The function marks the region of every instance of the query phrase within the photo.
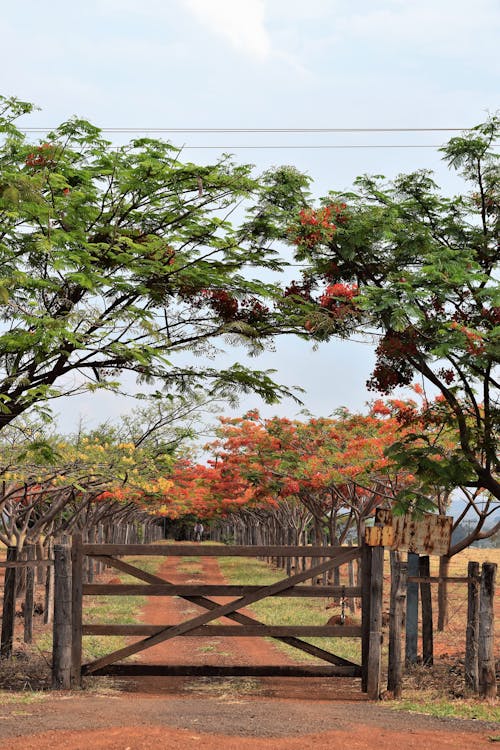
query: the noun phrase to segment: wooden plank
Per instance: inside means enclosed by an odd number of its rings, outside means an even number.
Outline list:
[[[479,612],[480,578],[480,566],[479,562],[469,561],[468,566],[469,583],[468,584],[468,602],[467,615],[466,638],[465,660],[464,664],[465,680],[466,684],[475,692],[479,691],[478,665]]]
[[[258,591],[263,586],[253,585],[239,585],[185,584],[179,585],[166,582],[162,584],[83,584],[83,595],[101,596],[127,596],[131,595],[148,596],[241,596]],[[329,597],[334,596],[357,597],[361,596],[361,587],[323,586],[302,586],[293,587],[287,590],[275,594],[272,596],[289,597]]]
[[[263,625],[243,626],[204,625],[189,631],[186,635],[190,637],[273,637],[277,636],[328,637],[340,638],[345,637],[361,637],[361,626],[331,626],[327,625],[315,626],[284,625],[274,626]],[[173,627],[173,625],[119,624],[110,625],[102,624],[83,624],[83,635],[116,636],[133,636],[154,635],[161,632],[167,627]]]
[[[480,589],[479,633],[478,648],[479,694],[486,699],[494,701],[497,694],[495,648],[494,608],[495,604],[495,581],[497,568],[497,564],[484,562],[482,566]]]
[[[419,559],[419,574],[421,578],[420,585],[420,592],[422,615],[422,662],[424,666],[433,666],[433,619],[431,590],[430,583],[426,582],[424,578],[429,577],[430,562],[428,555],[422,555]]]
[[[370,604],[370,631],[367,673],[367,694],[370,699],[376,700],[380,697],[381,687],[381,661],[382,639],[382,612],[384,547],[372,547],[371,583]]]
[[[405,654],[405,660],[406,664],[416,664],[418,657],[417,651],[418,641],[418,610],[419,588],[417,583],[413,582],[407,584],[407,596]],[[408,569],[409,577],[418,577],[418,564],[419,555],[411,552],[408,552]]]
[[[407,550],[414,553],[423,554],[445,555],[449,552],[453,519],[448,516],[433,514],[425,514],[418,518],[413,518],[410,514],[401,516],[394,516],[391,510],[378,508],[375,517],[375,526],[367,528],[365,532],[365,542],[372,546],[388,546],[395,550]]]
[[[322,563],[289,578],[282,579],[268,586],[263,586],[260,590],[242,597],[223,605],[218,606],[213,610],[188,620],[173,627],[164,629],[161,633],[149,637],[142,641],[127,646],[103,657],[86,666],[91,671],[107,665],[169,639],[188,632],[196,627],[245,607],[277,592],[283,590],[303,581],[318,575],[334,566],[346,563],[350,559],[358,555],[354,548],[344,548],[343,553]]]
[[[362,546],[361,569],[361,584],[362,594],[361,609],[362,631],[362,640],[361,644],[363,672],[362,677],[362,691],[366,693],[367,687],[367,671],[369,647],[370,617],[370,598],[371,590],[370,586],[371,574],[371,547],[365,544]]]
[[[334,557],[344,552],[347,548],[336,546],[245,546],[197,544],[191,544],[159,545],[135,544],[83,544],[83,554],[95,556],[109,555],[124,556],[192,556],[226,557],[231,556],[258,557],[274,556],[279,557],[288,557],[299,556],[313,558]],[[349,547],[355,551],[360,549],[356,547]]]
[[[443,582],[460,583],[468,583],[470,578],[466,576],[458,577],[449,577],[429,576],[413,575],[408,577],[408,583],[439,583]]]
[[[338,666],[357,666],[353,662],[331,653],[315,645],[310,644],[295,637],[275,637],[275,639],[310,655]],[[100,556],[98,558],[104,565],[112,567],[150,583],[167,583],[164,579],[142,570],[131,564],[113,557]],[[213,610],[218,606],[217,603],[205,597],[199,596],[182,596],[185,600],[209,610]],[[225,616],[243,625],[261,624],[258,620],[242,613],[238,612],[234,612]]]
[[[369,546],[385,546],[389,547],[393,545],[394,541],[394,528],[391,526],[373,526],[365,528],[365,543]]]
[[[97,669],[88,669],[93,665],[82,665],[82,675],[91,674],[97,676],[180,676],[224,677],[330,677],[336,676],[349,677],[359,677],[362,669],[358,666],[282,666],[221,666],[203,665],[199,666],[135,664],[111,664]]]
[[[21,561],[4,561],[0,562],[0,568],[25,568],[36,567],[51,566],[54,564],[52,560],[38,560],[34,561],[30,560],[25,560]]]
[[[68,544],[54,544],[55,570],[55,586],[53,633],[53,649],[52,688],[67,690],[71,688],[71,666],[72,662],[71,643],[71,606],[72,602],[71,591],[71,552]]]
[[[81,686],[82,641],[82,629],[83,601],[82,597],[83,583],[83,567],[82,534],[75,534],[73,537],[71,553],[72,563],[72,653],[71,684],[73,688]]]
[[[402,563],[399,551],[391,551],[391,583],[390,606],[389,639],[389,656],[387,689],[392,692],[395,699],[400,699],[402,692],[403,665],[402,652],[402,636],[404,621],[407,590],[407,565]]]

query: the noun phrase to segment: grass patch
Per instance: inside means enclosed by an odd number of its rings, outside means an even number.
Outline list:
[[[258,680],[253,678],[242,678],[236,677],[232,678],[202,677],[194,681],[185,683],[182,689],[187,692],[193,692],[212,695],[221,699],[229,699],[233,700],[241,696],[260,693],[262,686]]]
[[[30,690],[25,690],[21,692],[17,691],[15,692],[4,690],[0,690],[0,706],[14,704],[29,705],[40,702],[47,697],[48,693],[37,690],[34,691]]]
[[[258,619],[268,625],[325,625],[329,618],[334,612],[326,607],[329,600],[325,598],[289,598],[276,596],[259,601],[251,605],[251,610]],[[273,570],[263,561],[252,558],[227,557],[219,559],[219,565],[223,574],[230,583],[238,583],[244,585],[269,585],[285,577],[284,572]],[[304,641],[333,652],[339,656],[360,664],[361,647],[359,638],[322,638],[300,638]],[[317,661],[314,657],[273,639],[273,643],[281,650],[299,663]],[[309,584],[303,584],[305,588]]]
[[[432,693],[428,696],[420,694],[414,697],[407,697],[390,705],[391,709],[430,715],[439,718],[450,718],[469,719],[500,723],[500,707],[475,700],[460,699],[448,700],[441,697],[435,697]]]

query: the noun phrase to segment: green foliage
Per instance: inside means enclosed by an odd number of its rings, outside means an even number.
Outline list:
[[[442,150],[445,162],[465,181],[462,195],[444,196],[426,169],[399,176],[390,184],[381,176],[357,178],[355,193],[331,193],[320,201],[320,207],[292,211],[282,225],[282,237],[296,246],[296,258],[307,265],[302,281],[294,283],[294,295],[287,296],[287,306],[295,309],[309,335],[321,341],[334,335],[349,336],[362,331],[379,336],[376,365],[367,387],[388,395],[397,387],[410,385],[417,375],[441,398],[440,415],[443,424],[455,423],[456,441],[440,464],[433,458],[434,444],[413,446],[407,441],[403,449],[409,449],[415,472],[434,471],[447,487],[462,483],[483,488],[500,500],[498,445],[500,422],[499,386],[497,370],[500,351],[500,305],[499,270],[500,170],[495,145],[500,135],[500,119],[492,116],[487,122],[452,140]],[[402,446],[394,448],[393,455],[403,456]],[[406,453],[405,467],[411,464]],[[421,435],[425,441],[425,425]]]
[[[239,390],[255,390],[270,402],[286,390],[276,388],[267,373],[252,374],[239,366],[220,375],[214,367],[177,368],[169,358],[185,350],[212,357],[224,335],[257,349],[283,326],[281,315],[273,313],[264,302],[273,295],[273,286],[251,278],[252,270],[259,277],[263,268],[279,269],[282,264],[266,242],[248,229],[237,231],[228,219],[241,202],[253,202],[264,192],[267,208],[278,207],[287,199],[286,185],[273,193],[268,187],[269,174],[261,185],[247,165],[236,165],[226,156],[207,166],[182,161],[180,151],[171,144],[146,137],[116,148],[103,138],[98,128],[75,117],[48,134],[45,142],[33,145],[15,126],[16,117],[31,112],[32,105],[3,97],[0,101],[0,131],[5,135],[0,147],[0,381],[1,403],[0,428],[33,406],[61,395],[99,388],[118,389],[123,371],[134,373],[139,383],[158,383],[169,392],[207,385],[210,392],[230,392],[234,382]]]

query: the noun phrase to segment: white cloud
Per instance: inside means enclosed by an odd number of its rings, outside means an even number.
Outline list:
[[[182,0],[185,6],[199,22],[215,33],[227,39],[232,46],[262,61],[268,60],[272,51],[272,42],[265,25],[265,0],[208,0]]]

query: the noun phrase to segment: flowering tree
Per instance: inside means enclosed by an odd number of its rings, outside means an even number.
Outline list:
[[[359,532],[363,520],[372,513],[375,507],[393,500],[399,488],[411,481],[411,477],[397,471],[384,454],[384,449],[393,444],[402,427],[397,419],[377,406],[367,415],[352,414],[345,410],[339,410],[334,418],[311,419],[307,422],[277,418],[262,420],[257,412],[250,412],[242,418],[222,418],[218,440],[209,447],[215,455],[211,462],[218,475],[219,493],[244,505],[264,502],[275,505],[286,499],[296,499],[307,509],[314,520],[316,543],[322,544],[325,537],[330,544],[343,543],[353,525]]]
[[[489,121],[452,140],[441,150],[447,165],[464,181],[464,192],[454,197],[442,196],[428,171],[422,170],[398,177],[388,185],[382,177],[360,177],[356,182],[356,191],[347,194],[331,193],[314,209],[303,186],[292,180],[289,185],[291,209],[279,215],[269,212],[273,238],[279,234],[295,248],[295,259],[306,266],[302,279],[288,286],[282,304],[297,324],[301,317],[304,333],[321,341],[362,331],[378,338],[376,364],[367,388],[386,394],[421,377],[425,388],[442,396],[441,418],[456,427],[458,438],[453,449],[437,458],[433,446],[429,445],[423,462],[422,444],[426,431],[410,430],[405,439],[406,452],[418,445],[420,458],[412,468],[427,475],[433,470],[441,485],[451,489],[460,486],[489,493],[497,503],[500,499],[498,444],[500,419],[498,370],[500,326],[499,257],[499,185],[498,156],[493,147],[499,136],[500,120],[493,116]],[[400,499],[406,507],[434,507],[433,498],[407,494]]]

